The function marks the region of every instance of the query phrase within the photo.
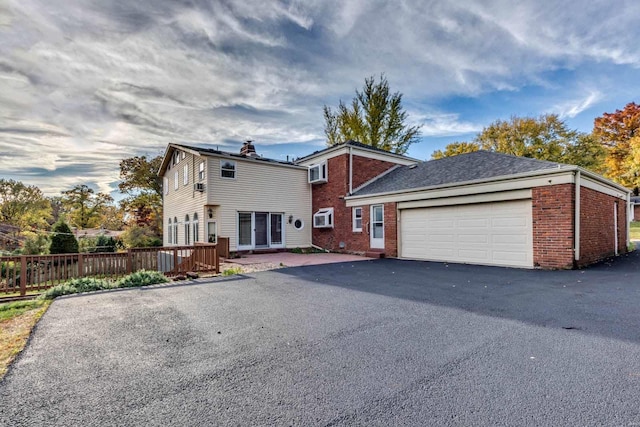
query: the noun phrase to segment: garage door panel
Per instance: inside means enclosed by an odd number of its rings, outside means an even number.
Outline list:
[[[531,204],[530,200],[514,201],[467,205],[408,209],[402,210],[400,215],[401,243],[401,257],[443,261],[524,267],[533,267]]]

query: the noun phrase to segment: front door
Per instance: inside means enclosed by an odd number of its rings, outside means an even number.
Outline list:
[[[268,218],[269,214],[264,212],[255,212],[255,248],[265,248],[269,246],[268,241]]]
[[[370,214],[370,247],[378,249],[384,249],[384,212],[383,205],[372,205]]]

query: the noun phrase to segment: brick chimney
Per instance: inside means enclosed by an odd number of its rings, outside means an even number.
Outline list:
[[[257,152],[256,154],[255,146],[251,143],[254,141],[248,140],[247,141],[243,143],[243,145],[240,150],[240,154],[243,155],[250,157],[257,157]]]

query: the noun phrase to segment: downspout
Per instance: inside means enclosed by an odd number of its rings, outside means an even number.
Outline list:
[[[575,215],[574,222],[574,259],[577,265],[580,259],[580,196],[581,178],[581,174],[580,170],[576,170],[575,177],[575,207],[574,211]]]
[[[627,220],[626,229],[627,227],[626,240],[626,244],[627,248],[629,248],[631,243],[630,236],[630,225],[633,214],[632,210],[631,201],[631,193],[627,191],[627,217],[626,215]]]
[[[349,146],[349,193],[347,194],[351,195],[352,193],[353,187],[353,169],[352,171],[353,161],[352,148],[353,147]]]

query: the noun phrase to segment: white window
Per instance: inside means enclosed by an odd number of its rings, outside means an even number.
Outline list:
[[[184,152],[181,152],[181,158],[184,159],[185,159],[186,155],[186,152],[182,151]]]
[[[331,228],[334,226],[333,219],[333,208],[323,208],[316,212],[313,217],[314,223],[314,228]]]
[[[236,163],[235,161],[223,160],[225,159],[221,160],[221,177],[226,178],[235,179],[236,175]]]
[[[309,166],[308,175],[308,183],[320,183],[327,182],[327,168],[326,161],[318,164]]]
[[[362,208],[360,207],[354,207],[352,212],[353,218],[353,231],[356,232],[361,232],[362,230]]]
[[[208,243],[217,243],[216,225],[216,221],[208,221],[207,224],[207,239]]]
[[[174,174],[174,189],[177,190],[179,189],[179,174],[177,170]]]
[[[188,213],[185,217],[184,229],[184,233],[185,245],[190,245],[190,237],[191,239],[190,232],[190,223],[189,216]]]
[[[194,212],[193,219],[193,241],[194,243],[199,241],[199,227],[198,214]]]
[[[172,235],[173,233],[172,222],[171,218],[169,218],[168,223],[168,244],[172,244]]]
[[[185,164],[183,168],[183,185],[188,185],[189,181],[189,177],[188,164]]]
[[[178,164],[179,160],[179,151],[175,151],[173,157],[173,165]]]
[[[178,222],[177,217],[174,217],[173,234],[173,242],[176,246],[178,243]]]
[[[165,195],[169,193],[169,179],[165,177],[163,179],[163,183],[164,193]]]
[[[205,176],[204,168],[205,164],[204,162],[200,162],[199,166],[198,179],[199,181],[203,181]]]

